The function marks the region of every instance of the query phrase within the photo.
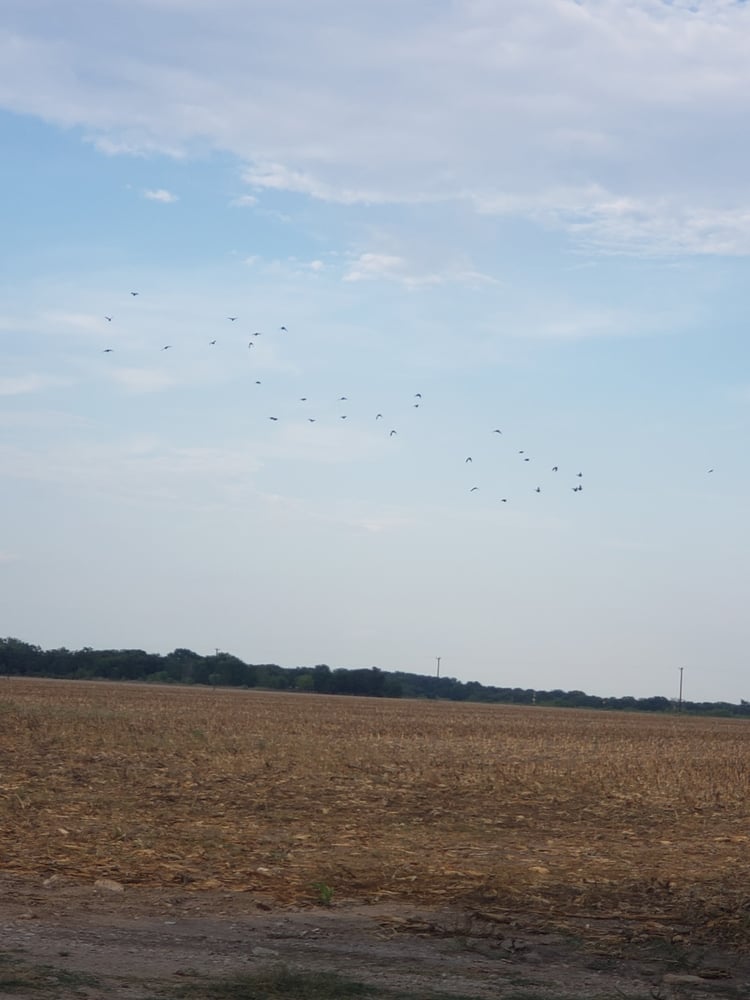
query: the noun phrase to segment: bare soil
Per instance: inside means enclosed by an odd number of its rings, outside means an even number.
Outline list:
[[[64,879],[42,882],[0,875],[0,997],[16,1000],[107,998],[142,1000],[168,995],[178,986],[281,966],[295,972],[331,973],[400,995],[541,1000],[624,998],[666,1000],[686,998],[750,998],[750,957],[708,946],[682,946],[674,927],[665,927],[662,935],[644,935],[641,928],[614,922],[555,930],[533,914],[470,910],[431,910],[398,902],[364,906],[341,900],[328,907],[288,909],[245,892],[188,892],[86,884]],[[35,970],[27,984],[8,976],[8,970]]]

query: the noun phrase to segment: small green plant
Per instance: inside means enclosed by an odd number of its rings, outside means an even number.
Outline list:
[[[318,901],[321,905],[329,907],[332,905],[334,891],[331,886],[324,882],[313,883],[313,887],[316,891],[318,895]]]

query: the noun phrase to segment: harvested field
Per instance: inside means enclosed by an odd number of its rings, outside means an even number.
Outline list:
[[[507,707],[117,684],[10,679],[0,681],[0,870],[12,877],[113,880],[126,886],[246,893],[260,902],[295,905],[354,900],[361,903],[394,900],[465,908],[493,920],[521,911],[563,928],[567,922],[605,928],[609,919],[688,935],[698,933],[734,944],[750,938],[750,727],[743,721]]]

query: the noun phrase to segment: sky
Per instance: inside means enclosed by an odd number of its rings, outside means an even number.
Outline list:
[[[4,0],[0,20],[0,462],[0,634],[48,647],[222,650],[249,662],[397,670],[442,675],[502,686],[676,698],[682,668],[685,699],[747,699],[750,381],[748,346],[750,7],[725,0],[126,0]]]

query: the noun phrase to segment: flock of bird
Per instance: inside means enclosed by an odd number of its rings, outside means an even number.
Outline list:
[[[582,479],[584,474],[579,471],[576,475],[577,483],[569,488],[575,493],[579,493],[583,491]],[[421,392],[415,392],[412,398],[411,407],[417,411],[422,404],[423,397]],[[246,347],[252,351],[258,338],[264,335],[261,331],[254,331]],[[531,459],[522,448],[518,453],[519,458],[525,463],[530,463]],[[391,427],[388,431],[387,437],[392,438],[398,436],[398,429]],[[174,349],[174,344],[168,343],[158,349],[163,352]],[[374,414],[375,424],[385,419],[383,413],[379,412]],[[467,490],[471,495],[480,491],[480,485],[473,485]],[[239,320],[239,316],[231,315],[226,317],[226,321],[233,324]],[[109,346],[102,349],[102,354],[115,354],[115,349]],[[207,341],[208,347],[215,347],[219,339],[215,337]],[[347,395],[341,395],[337,400],[338,404],[348,402]],[[532,488],[534,493],[539,494],[543,493],[541,485],[537,485]],[[104,319],[109,323],[114,322],[114,315],[105,314]],[[473,456],[467,456],[464,461],[466,466],[473,464]],[[279,417],[275,415],[269,415],[268,420],[274,423],[279,422]],[[280,325],[277,332],[285,334],[289,329],[284,325]],[[510,501],[508,496],[504,496],[498,499],[499,503],[506,504]],[[316,424],[318,417],[308,416],[307,421],[311,424]],[[343,421],[348,419],[348,414],[338,414],[338,420]],[[502,435],[503,431],[499,428],[493,428],[492,433],[496,435]],[[558,473],[560,468],[557,464],[551,467],[551,473]],[[140,296],[139,291],[131,291],[130,296],[134,299]],[[299,403],[308,403],[308,397],[299,397]],[[262,381],[258,378],[254,384],[261,385]]]
[[[573,477],[573,483],[567,487],[577,495],[583,492],[583,472],[577,471]],[[413,394],[412,409],[418,410],[422,404],[423,398],[421,391]],[[258,338],[263,335],[261,331],[254,331],[247,344],[247,348],[253,350]],[[522,463],[531,463],[531,458],[524,449],[517,449],[517,455]],[[538,494],[543,493],[542,484],[538,482],[532,487],[527,487],[527,492]],[[561,468],[556,464],[550,466],[548,470],[556,480]],[[481,486],[474,484],[467,489],[470,494],[479,493]],[[399,431],[391,426],[388,430],[388,438],[395,438]],[[229,323],[235,324],[240,317],[231,314],[225,318]],[[384,421],[384,413],[378,412],[374,414],[374,422]],[[473,465],[473,457],[469,455],[464,458],[464,466]],[[175,347],[172,343],[162,345],[160,351],[169,351]],[[281,325],[276,332],[284,334],[289,333],[286,325]],[[219,339],[215,337],[207,342],[209,347],[215,347]],[[337,403],[345,403],[349,400],[345,394],[337,398]],[[103,348],[102,353],[112,354],[115,350],[112,346]],[[504,504],[509,502],[509,496],[498,497],[498,502]],[[495,435],[503,435],[502,428],[495,428],[490,432]],[[279,420],[279,416],[269,415],[268,420],[276,424]],[[311,424],[315,424],[318,418],[314,416],[307,416],[307,421]],[[347,421],[348,414],[342,413],[337,415],[340,421]],[[114,315],[105,315],[104,319],[109,323],[113,323]],[[141,294],[137,291],[131,291],[130,295],[134,300]],[[308,396],[299,397],[299,403],[308,403]],[[255,385],[262,385],[261,379],[255,379]],[[712,468],[707,470],[709,474],[715,472]]]

